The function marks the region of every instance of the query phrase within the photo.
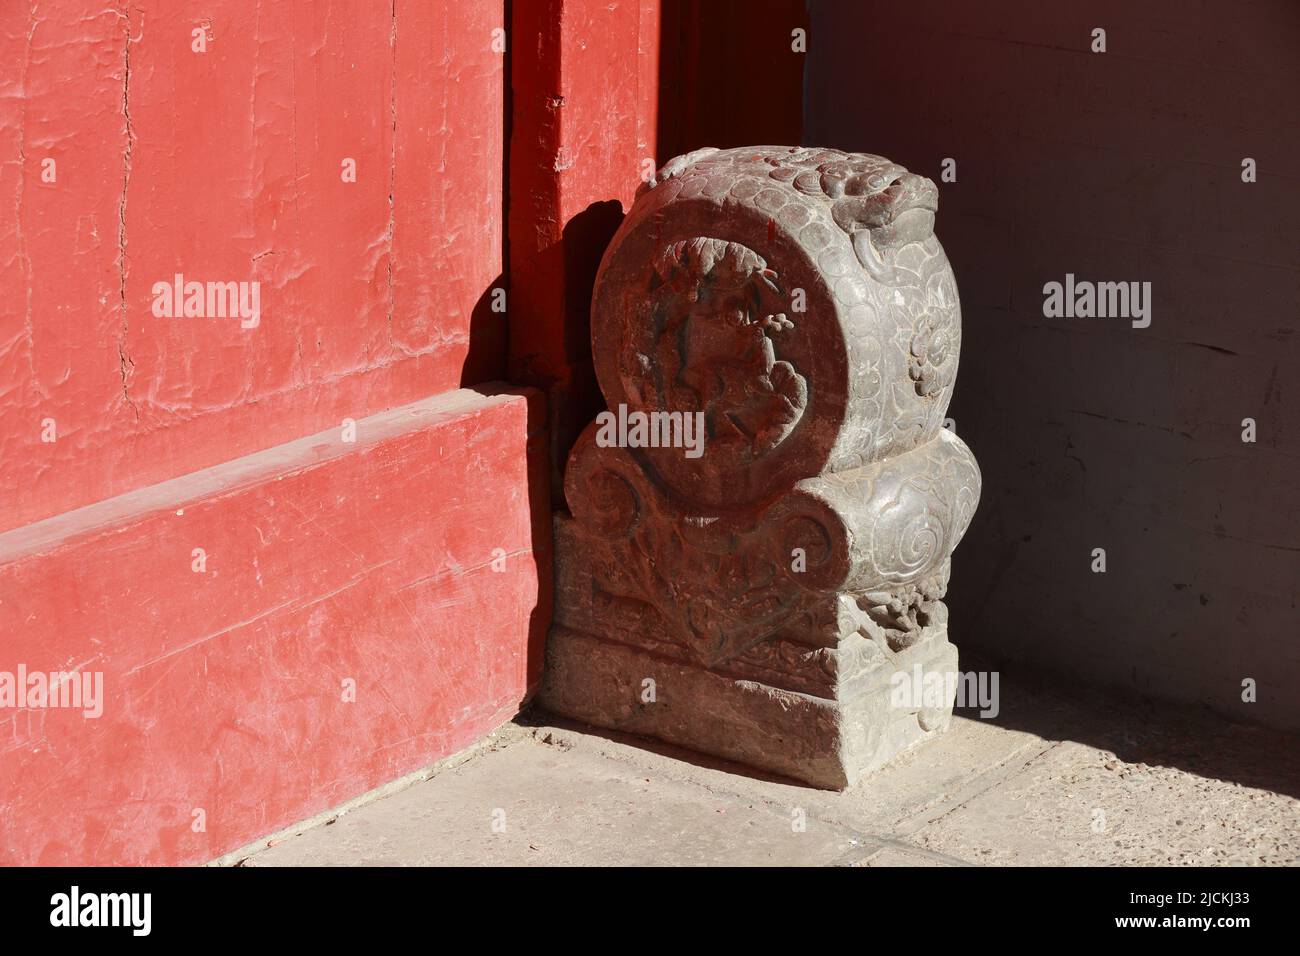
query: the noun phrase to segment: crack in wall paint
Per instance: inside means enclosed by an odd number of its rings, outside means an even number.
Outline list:
[[[136,421],[140,419],[139,408],[131,398],[128,388],[130,375],[136,365],[126,350],[127,331],[126,252],[126,210],[131,171],[132,149],[135,137],[129,109],[131,35],[129,13],[125,8],[119,14],[123,21],[124,32],[122,109],[124,121],[125,143],[123,158],[123,170],[122,189],[118,207],[118,261],[121,328],[118,344],[118,353],[123,399],[132,410]]]

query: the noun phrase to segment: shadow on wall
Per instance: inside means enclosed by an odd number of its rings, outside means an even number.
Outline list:
[[[469,339],[467,352],[461,368],[460,387],[470,388],[482,383],[501,379],[505,359],[506,337],[505,294],[507,287],[504,275],[499,275],[480,295],[472,309],[468,333]]]
[[[554,478],[556,504],[563,503],[562,471],[568,451],[586,426],[605,406],[595,375],[591,352],[590,307],[592,293],[601,258],[624,218],[621,202],[616,199],[592,204],[565,225],[562,236],[565,301],[564,347],[573,379],[571,387],[561,394],[570,407],[553,409],[551,417],[557,431],[553,441],[557,451],[559,471]]]
[[[526,658],[523,662],[528,690],[520,706],[525,706],[538,688],[544,664],[545,644],[553,614],[553,560],[554,550],[552,533],[553,499],[549,482],[549,433],[546,396],[538,390],[494,381],[463,386],[482,395],[524,395],[527,399],[527,487],[531,558],[536,572],[537,588],[529,614]],[[526,602],[531,598],[523,593],[520,598]]]
[[[1300,88],[1300,6],[1284,0],[1253,4],[1105,3],[1084,10],[1007,0],[967,7],[936,2],[835,4],[813,1],[811,7],[805,143],[883,154],[940,183],[938,231],[955,269],[962,298],[964,341],[952,417],[984,469],[984,500],[956,556],[950,598],[953,639],[960,646],[1147,696],[1196,702],[1239,720],[1300,729],[1300,614],[1300,512],[1294,501],[1300,407],[1288,388],[1300,377],[1300,273],[1294,231],[1300,216],[1300,129],[1276,109]],[[1043,287],[1053,281],[1083,297],[1083,282],[1135,283],[1127,313],[1103,318],[1050,314]],[[941,176],[947,158],[956,178]]]
[[[562,315],[550,328],[562,343],[561,356],[528,357],[511,369],[511,380],[524,380],[546,392],[549,441],[549,476],[554,506],[563,508],[563,472],[568,452],[583,429],[604,407],[592,364],[590,332],[590,298],[601,258],[623,219],[622,205],[617,199],[593,203],[565,223],[560,240],[538,254],[531,264],[533,284],[554,284],[548,305]]]
[[[678,155],[706,146],[722,148],[756,145],[796,145],[800,143],[805,57],[792,49],[794,31],[808,29],[808,14],[803,0],[768,0],[760,5],[748,0],[661,0],[657,160],[660,165]]]
[[[725,147],[766,143],[797,143],[800,137],[804,58],[791,50],[791,29],[807,27],[805,4],[791,0],[770,4],[763,17],[754,17],[751,4],[710,3],[699,0],[664,0],[661,6],[658,98],[656,133],[656,163],[661,165],[677,155],[705,146]],[[555,263],[564,275],[564,349],[572,380],[569,388],[553,390],[550,417],[553,435],[555,505],[562,504],[562,471],[567,452],[586,425],[605,407],[592,367],[590,335],[590,297],[602,255],[624,218],[619,201],[595,202],[564,225],[562,248],[555,251]]]

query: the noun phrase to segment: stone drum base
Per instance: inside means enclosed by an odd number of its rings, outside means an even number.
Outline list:
[[[837,687],[835,700],[727,676],[565,627],[555,627],[550,634],[540,702],[546,709],[596,726],[649,737],[786,776],[826,789],[843,789],[920,742],[945,730],[950,723],[958,660],[956,647],[947,641],[946,628],[928,627],[915,645],[887,654],[863,637],[856,653],[873,661]]]
[[[978,504],[981,474],[970,450],[944,422],[960,351],[960,313],[954,276],[933,230],[939,193],[935,184],[879,156],[811,147],[758,146],[726,150],[706,148],[672,159],[646,184],[604,254],[591,299],[592,358],[607,409],[577,438],[567,457],[563,512],[554,521],[555,607],[540,702],[552,710],[598,726],[645,735],[828,788],[842,789],[948,724],[956,689],[957,650],[947,641],[950,559]]]

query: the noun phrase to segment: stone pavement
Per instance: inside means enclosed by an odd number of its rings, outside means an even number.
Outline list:
[[[835,865],[872,866],[1233,864],[1295,865],[1300,854],[1300,747],[1297,738],[1273,731],[1228,724],[1207,713],[1126,702],[1094,692],[1072,692],[1002,673],[1002,713],[992,721],[961,711],[950,732],[897,760],[844,794],[821,791],[655,743],[591,730],[536,711],[523,716],[470,751],[373,796],[218,861],[252,866],[335,865]]]

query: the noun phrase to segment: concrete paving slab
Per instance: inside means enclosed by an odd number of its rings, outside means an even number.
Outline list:
[[[1057,745],[1000,783],[917,831],[914,837],[920,847],[983,864],[1054,865],[1295,865],[1300,847],[1300,804],[1290,797],[1209,778],[1172,767],[1127,763],[1108,751],[1068,741]]]
[[[849,865],[865,868],[930,867],[942,867],[955,865],[933,854],[924,854],[887,846],[881,848],[876,852]]]
[[[348,813],[332,824],[317,827],[253,856],[244,865],[265,866],[322,865],[693,865],[726,861],[732,865],[816,865],[832,863],[869,849],[855,835],[804,814],[783,813],[767,803],[714,793],[669,779],[638,766],[590,752],[568,748],[528,735],[403,791]]]
[[[309,826],[238,856],[245,865],[822,865],[877,866],[1218,864],[1295,865],[1300,857],[1300,752],[1295,736],[1228,723],[1212,715],[1055,687],[1026,679],[1003,684],[1004,711],[989,721],[968,711],[954,719],[951,731],[900,757],[858,786],[841,793],[820,790],[640,738],[599,731],[541,713],[527,714],[464,757],[409,787],[348,809],[331,823]]]

